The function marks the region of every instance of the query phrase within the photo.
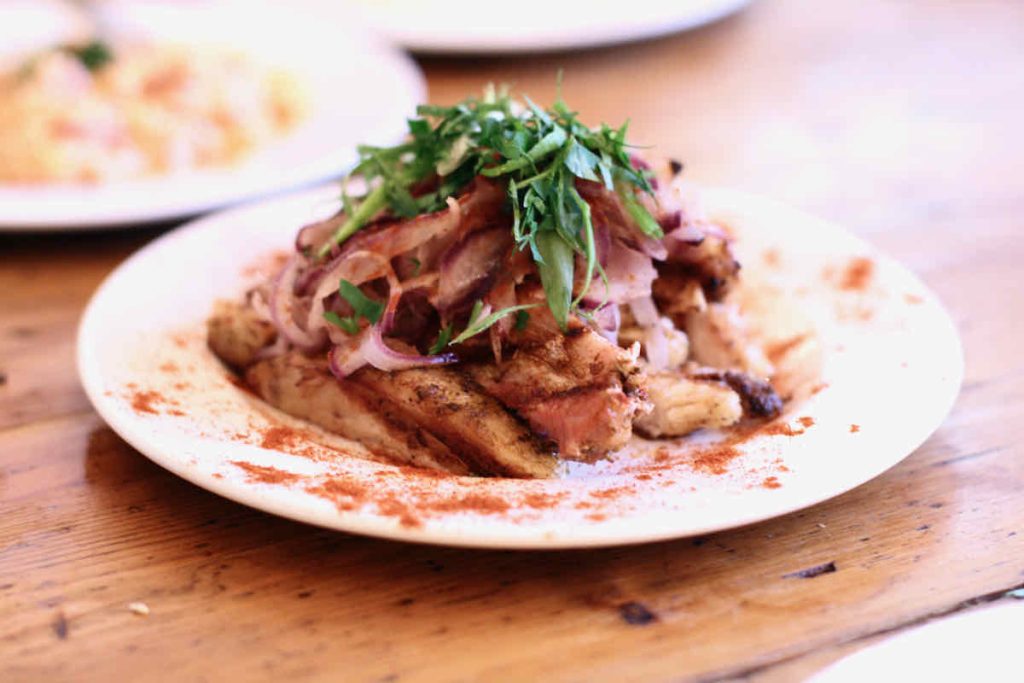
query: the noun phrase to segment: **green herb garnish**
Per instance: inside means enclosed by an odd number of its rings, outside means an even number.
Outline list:
[[[364,318],[371,324],[377,323],[380,319],[386,306],[381,302],[376,301],[365,296],[359,288],[350,282],[343,279],[339,285],[339,295],[350,304],[354,312],[352,316],[343,317],[332,311],[325,312],[323,316],[327,321],[349,334],[357,334],[360,330],[359,319]]]
[[[67,53],[75,57],[91,72],[96,72],[114,60],[114,55],[108,44],[95,40],[84,45],[70,46],[66,46],[64,49]]]
[[[434,344],[427,350],[430,355],[435,355],[441,352],[450,342],[453,331],[453,325],[450,323],[440,330],[438,337]]]
[[[488,88],[481,99],[472,98],[451,107],[422,106],[408,123],[409,141],[393,147],[359,147],[360,161],[349,177],[363,180],[368,190],[359,198],[343,190],[345,221],[317,253],[321,259],[384,210],[395,216],[407,217],[438,210],[478,174],[506,182],[513,223],[512,229],[517,249],[529,251],[540,272],[548,304],[558,324],[564,329],[596,274],[603,274],[597,260],[593,225],[588,204],[575,188],[577,179],[598,182],[621,197],[626,210],[643,233],[655,238],[663,236],[657,221],[637,199],[636,192],[654,193],[645,173],[634,166],[627,151],[626,124],[616,129],[603,125],[593,130],[583,125],[560,97],[546,110],[526,98],[524,106],[514,101],[507,92]],[[576,254],[584,256],[583,290],[572,298]],[[414,197],[415,187],[436,178],[436,189]],[[477,327],[471,324],[460,338]]]
[[[483,307],[482,301],[477,300],[472,309],[466,327],[462,333],[450,341],[448,345],[456,345],[486,330],[503,318],[513,313],[522,312],[536,306],[536,304],[527,304],[508,307],[484,316],[482,315]]]

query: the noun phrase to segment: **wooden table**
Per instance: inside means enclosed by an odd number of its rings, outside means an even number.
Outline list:
[[[224,679],[394,681],[455,680],[713,680],[744,676],[763,681],[796,680],[879,637],[938,616],[1005,599],[1005,592],[1024,583],[1024,448],[1024,372],[1019,321],[1024,315],[1024,151],[1023,4],[1016,2],[808,2],[761,0],[741,15],[692,34],[605,50],[522,59],[423,60],[435,101],[453,101],[490,80],[510,81],[543,102],[552,98],[556,68],[565,67],[565,96],[590,120],[632,118],[634,138],[685,160],[693,178],[766,193],[843,223],[916,269],[948,304],[962,332],[967,356],[967,380],[952,416],[926,444],[894,470],[835,500],[777,520],[700,539],[588,552],[483,552],[403,545],[311,528],[253,511],[204,492],[158,468],[117,438],[90,409],[74,375],[75,321],[103,275],[162,229],[0,239],[0,680]],[[783,575],[831,561],[838,571],[805,580]],[[152,611],[144,617],[126,608],[136,600]]]

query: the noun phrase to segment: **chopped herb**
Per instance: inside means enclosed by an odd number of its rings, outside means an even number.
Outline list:
[[[528,250],[540,270],[548,304],[562,328],[582,300],[595,275],[604,275],[598,262],[590,207],[577,190],[577,181],[598,182],[618,194],[631,218],[645,235],[661,237],[661,227],[637,197],[637,193],[653,193],[647,172],[633,165],[626,140],[628,122],[617,129],[604,125],[593,129],[583,125],[560,97],[546,110],[526,98],[524,104],[514,101],[507,91],[488,87],[481,98],[471,98],[450,107],[425,105],[418,108],[416,118],[408,120],[408,141],[393,147],[359,147],[360,160],[349,177],[362,180],[367,190],[359,198],[342,191],[346,220],[316,254],[322,258],[384,211],[401,218],[439,210],[479,174],[506,182],[515,244],[519,250]],[[586,265],[582,291],[573,299],[574,265],[578,253]],[[414,188],[435,187],[419,195]]]
[[[441,352],[450,342],[453,331],[453,324],[449,324],[440,330],[438,337],[434,344],[427,350],[430,355],[435,355]]]
[[[343,317],[332,311],[327,311],[322,315],[328,322],[340,328],[348,334],[357,334],[361,330],[356,317]]]
[[[525,330],[529,322],[530,314],[525,310],[519,310],[516,315],[516,319],[514,327],[516,331],[521,331]]]
[[[93,41],[83,45],[64,47],[65,51],[75,57],[91,72],[96,72],[114,60],[114,54],[108,45],[100,41]]]
[[[364,318],[371,324],[375,324],[380,320],[385,307],[383,303],[376,301],[365,296],[359,288],[350,282],[343,279],[339,285],[339,295],[350,304],[354,312],[353,316],[343,317],[332,311],[325,312],[323,316],[327,321],[349,334],[356,334],[360,331],[359,319]]]
[[[536,304],[531,304],[511,306],[483,316],[483,303],[479,299],[472,308],[467,326],[462,333],[450,341],[450,345],[456,345],[486,330],[503,318],[513,313],[521,312],[536,306]]]

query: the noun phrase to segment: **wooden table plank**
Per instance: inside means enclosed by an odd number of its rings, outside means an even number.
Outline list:
[[[845,495],[801,513],[706,538],[598,551],[516,553],[407,546],[320,530],[251,511],[195,488],[153,465],[121,441],[87,407],[72,367],[73,336],[81,307],[105,273],[159,230],[50,237],[0,237],[0,371],[8,376],[0,394],[0,680],[218,679],[225,678],[385,681],[474,680],[708,680],[745,675],[764,681],[794,681],[885,633],[982,600],[993,600],[1024,583],[1024,448],[1024,361],[1019,352],[1024,283],[1021,240],[1024,80],[1017,77],[1024,34],[1024,4],[1013,2],[836,2],[817,10],[794,0],[772,0],[706,30],[641,45],[527,59],[424,60],[433,99],[452,102],[488,81],[511,81],[541,101],[554,95],[554,72],[565,67],[565,96],[589,120],[633,119],[634,136],[686,161],[692,177],[765,193],[840,221],[914,268],[946,301],[963,335],[968,370],[964,390],[950,418],[924,446],[894,470]],[[802,580],[786,574],[833,561],[837,571]],[[133,615],[127,604],[145,601],[151,615]]]

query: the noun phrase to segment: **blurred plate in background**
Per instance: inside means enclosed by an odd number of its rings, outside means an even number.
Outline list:
[[[449,0],[442,5],[414,0],[356,0],[353,4],[363,10],[368,21],[394,41],[412,50],[433,53],[505,53],[561,50],[619,43],[656,37],[701,26],[732,14],[748,4],[750,0],[641,0],[630,2],[619,0],[589,0],[585,3],[555,2],[548,0],[522,0],[506,5],[469,0]],[[330,0],[314,0],[324,4]]]
[[[26,231],[88,229],[179,218],[259,196],[339,176],[354,163],[356,144],[391,144],[405,133],[405,119],[425,97],[424,79],[415,64],[404,54],[374,40],[337,9],[325,16],[313,7],[226,1],[221,2],[145,3],[110,2],[100,6],[104,25],[120,36],[227,49],[252,56],[253,62],[288,69],[309,93],[309,113],[292,131],[229,166],[188,170],[136,180],[80,185],[66,184],[0,185],[0,231]],[[54,31],[54,43],[67,33]]]

